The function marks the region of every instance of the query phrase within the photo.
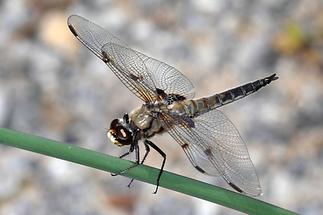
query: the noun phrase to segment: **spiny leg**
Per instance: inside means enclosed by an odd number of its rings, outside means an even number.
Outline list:
[[[135,151],[136,155],[136,159],[135,164],[132,165],[119,173],[120,174],[124,173],[134,167],[138,166],[139,164],[143,164],[148,155],[150,151],[150,146],[158,152],[163,158],[163,160],[162,165],[157,178],[156,187],[155,192],[154,190],[153,194],[156,194],[158,190],[160,182],[161,174],[162,176],[163,171],[166,161],[166,154],[158,147],[152,142],[148,140],[145,140],[144,143],[146,151],[144,156],[141,162],[140,163],[139,148],[138,144],[132,144],[130,150],[126,153],[120,156],[120,158],[124,157]],[[134,179],[131,179],[130,184],[129,182],[128,187],[130,187]],[[114,174],[117,175],[119,174]]]
[[[120,174],[127,172],[129,170],[134,167],[138,166],[140,163],[139,147],[138,144],[135,144],[134,146],[134,150],[136,155],[136,159],[134,164],[121,171]]]
[[[132,144],[130,147],[129,151],[119,156],[119,158],[123,158],[127,156],[133,152],[135,148],[135,144]],[[111,173],[111,176],[116,176],[120,174]],[[124,171],[119,172],[121,173]]]
[[[144,143],[156,150],[163,158],[163,160],[161,168],[159,172],[156,184],[156,188],[154,192],[152,193],[155,194],[156,194],[158,190],[161,176],[163,172],[164,167],[166,160],[166,154],[158,147],[152,142],[148,140],[145,140]]]
[[[145,142],[144,141],[145,149],[146,151],[144,156],[141,162],[141,164],[143,164],[146,158],[150,151],[150,149],[149,145]]]
[[[146,158],[150,151],[149,145],[148,145],[144,142],[145,147],[145,151],[146,151],[144,156],[140,163],[141,164],[143,164]],[[131,179],[130,183],[128,185],[129,189],[131,185],[134,180],[135,179]]]

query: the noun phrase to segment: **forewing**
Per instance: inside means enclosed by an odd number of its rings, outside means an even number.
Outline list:
[[[84,18],[77,15],[71,15],[68,19],[67,23],[69,28],[76,38],[88,48],[97,56],[101,59],[103,60],[103,56],[101,50],[101,49],[105,44],[109,43],[113,43],[118,44],[123,46],[127,46],[125,43],[106,30],[94,23]]]
[[[168,127],[170,135],[179,143],[196,169],[203,173],[214,176],[222,176],[228,184],[232,186],[236,190],[252,196],[257,196],[261,194],[261,190],[258,178],[254,167],[245,144],[236,128],[228,118],[221,112],[217,110],[212,110],[193,119],[194,123],[194,127],[190,127],[183,123],[172,124],[172,116],[163,114],[162,118]]]
[[[171,66],[132,49],[128,48],[126,44],[108,31],[84,18],[76,15],[73,15],[68,18],[68,25],[73,34],[88,48],[97,56],[104,61],[122,82],[134,93],[140,98],[145,101],[150,100],[155,100],[157,97],[157,92],[155,88],[162,89],[167,94],[176,94],[184,96],[186,98],[194,98],[194,87],[187,77]],[[106,61],[105,56],[102,55],[105,54],[111,61]]]
[[[140,98],[145,101],[153,101],[157,99],[156,88],[151,76],[148,72],[145,64],[139,56],[137,52],[129,48],[113,43],[107,43],[101,49],[103,54],[105,58],[105,62],[114,73],[121,81],[124,85]]]
[[[148,71],[155,85],[158,89],[162,89],[167,94],[175,94],[184,96],[187,99],[192,99],[194,96],[194,87],[190,80],[179,71],[175,68],[165,63],[145,55],[145,54],[138,52],[138,54],[141,58],[145,64]]]
[[[157,96],[155,86],[152,79],[149,74],[145,65],[137,53],[137,52],[127,47],[125,43],[106,30],[84,18],[76,15],[73,15],[68,18],[68,25],[71,31],[77,39],[81,42],[97,56],[106,63],[119,79],[136,95],[141,99],[145,101],[150,101],[155,100]],[[111,58],[108,62],[106,57]],[[135,78],[140,76],[140,79]]]

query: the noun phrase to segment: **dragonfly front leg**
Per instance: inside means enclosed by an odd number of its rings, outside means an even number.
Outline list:
[[[144,156],[140,163],[141,164],[143,164],[150,151],[150,149],[149,145],[145,142],[144,143],[145,147],[145,151],[146,151]],[[134,180],[135,179],[131,179],[130,183],[128,185],[129,189],[131,185]]]
[[[123,158],[127,156],[133,152],[135,149],[137,145],[137,149],[138,147],[139,149],[138,144],[132,144],[130,147],[129,151],[119,156],[119,158]],[[116,176],[120,174],[121,173],[122,173],[126,170],[122,170],[124,171],[119,172],[119,174],[111,173],[111,176]],[[138,156],[135,157],[139,157],[139,150],[137,150],[138,152]]]

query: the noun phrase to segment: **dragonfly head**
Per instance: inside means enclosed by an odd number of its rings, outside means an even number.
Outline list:
[[[129,145],[133,143],[134,132],[133,132],[131,128],[128,114],[125,114],[123,118],[114,119],[111,123],[110,128],[107,133],[107,135],[111,142],[119,146]]]

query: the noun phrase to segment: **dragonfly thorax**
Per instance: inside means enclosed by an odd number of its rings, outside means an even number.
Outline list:
[[[148,106],[144,105],[132,111],[129,115],[127,114],[124,115],[123,118],[114,119],[110,124],[110,128],[107,133],[107,135],[111,142],[119,146],[130,145],[135,142],[142,138],[148,138],[153,136],[154,134],[159,133],[164,130],[160,121],[156,117],[155,115],[158,114],[153,111],[153,107],[151,111]]]
[[[133,123],[140,131],[140,137],[143,138],[147,138],[151,137],[156,133],[161,132],[159,131],[163,130],[160,120],[158,120],[158,113],[161,109],[162,103],[158,104],[157,103],[155,104],[145,104],[141,106],[141,107],[134,110],[130,113],[130,118]]]

